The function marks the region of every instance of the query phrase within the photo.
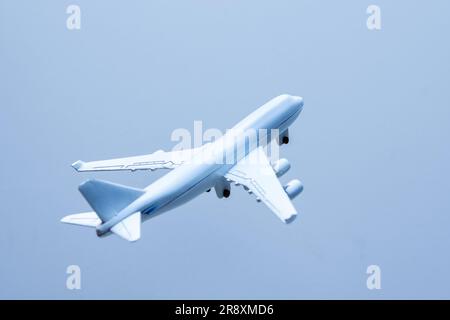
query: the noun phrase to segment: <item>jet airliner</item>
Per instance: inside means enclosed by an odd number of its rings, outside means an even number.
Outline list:
[[[140,240],[142,222],[181,205],[203,193],[214,189],[219,198],[229,198],[232,184],[243,186],[245,190],[256,196],[257,201],[262,202],[285,223],[290,223],[295,219],[297,212],[290,200],[302,192],[303,186],[299,180],[295,179],[283,186],[278,179],[290,169],[290,164],[285,158],[270,162],[267,151],[271,144],[281,145],[289,142],[289,127],[298,117],[303,108],[303,98],[295,96],[281,95],[271,100],[246,117],[220,138],[197,148],[165,152],[161,150],[147,155],[88,162],[78,161],[71,165],[78,172],[92,171],[145,170],[168,169],[172,170],[144,189],[130,187],[96,179],[91,179],[79,185],[79,190],[94,211],[65,216],[61,221],[66,223],[96,228],[96,233],[99,237],[115,234],[128,241]],[[248,135],[249,131],[257,132],[257,135]]]

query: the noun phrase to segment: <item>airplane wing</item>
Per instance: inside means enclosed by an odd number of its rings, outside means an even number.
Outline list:
[[[159,150],[151,154],[145,155],[96,161],[86,162],[80,160],[72,164],[72,167],[79,172],[90,171],[110,171],[131,170],[131,171],[140,170],[175,169],[174,168],[191,159],[193,155],[197,153],[202,147],[196,148],[166,152],[162,150]]]
[[[258,147],[233,167],[230,171],[225,174],[225,178],[238,184],[242,184],[249,193],[253,193],[257,196],[257,201],[261,201],[267,205],[284,223],[290,223],[295,219],[297,212],[275,174],[262,147]]]

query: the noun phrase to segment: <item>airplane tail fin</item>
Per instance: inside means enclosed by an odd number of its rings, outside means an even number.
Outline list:
[[[87,181],[79,186],[79,190],[83,196],[95,212],[84,213],[71,215],[64,217],[61,222],[78,225],[95,227],[109,220],[119,213],[123,209],[142,195],[146,191],[139,189],[125,186],[105,181],[92,179]],[[111,229],[112,232],[118,235],[122,238],[129,241],[137,241],[140,237],[141,213],[137,212],[114,225]]]
[[[85,199],[98,215],[102,222],[105,222],[109,220],[127,206],[141,196],[144,192],[143,190],[109,182],[100,180],[93,179],[85,182],[79,186],[79,190]]]

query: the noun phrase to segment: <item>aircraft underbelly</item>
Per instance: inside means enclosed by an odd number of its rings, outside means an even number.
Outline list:
[[[205,192],[205,190],[209,189],[213,187],[217,179],[216,175],[213,174],[200,182],[193,188],[185,192],[169,203],[158,209],[152,214],[158,215],[159,214],[173,209],[184,204],[189,201],[195,198]]]
[[[193,199],[208,189],[213,187],[217,178],[215,172],[221,167],[217,164],[209,165],[196,165],[186,164],[174,170],[150,186],[147,190],[148,193],[154,195],[154,200],[149,203],[147,209],[142,211],[144,213],[149,216],[145,218],[153,217],[159,214],[179,206]],[[169,174],[174,173],[179,169],[181,169],[179,173],[177,173],[178,179],[174,182]],[[189,178],[184,180],[179,176],[184,174],[184,172],[189,172]],[[185,182],[180,184],[180,181]]]

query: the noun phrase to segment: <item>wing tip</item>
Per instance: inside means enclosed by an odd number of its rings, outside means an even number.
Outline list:
[[[291,224],[297,217],[297,213],[296,213],[294,214],[293,214],[288,218],[284,220],[284,223],[287,224]]]
[[[85,163],[81,160],[77,160],[79,161],[74,162],[71,166],[77,171],[79,172]]]
[[[71,215],[67,215],[69,216],[66,216],[60,219],[60,222],[63,223],[69,223]]]

